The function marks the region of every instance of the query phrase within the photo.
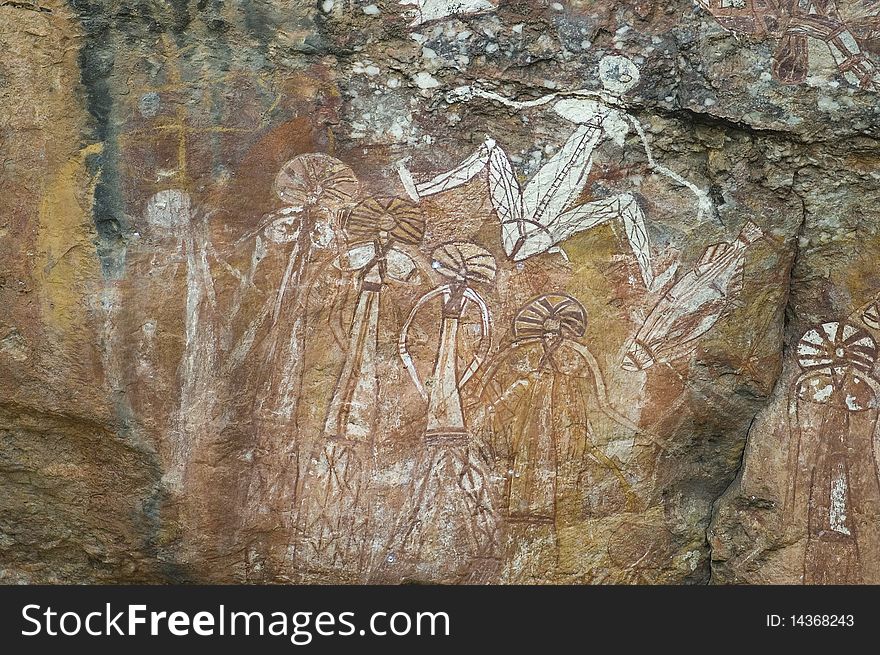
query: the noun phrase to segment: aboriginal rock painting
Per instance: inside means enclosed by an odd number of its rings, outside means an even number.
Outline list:
[[[747,247],[763,236],[762,230],[750,221],[742,229],[736,241],[709,246],[693,269],[677,280],[654,307],[637,333],[624,358],[622,365],[624,369],[633,371],[644,370],[659,362],[669,362],[687,356],[696,348],[699,338],[714,326],[742,290],[743,280],[743,266]]]
[[[386,558],[386,564],[393,564],[400,557],[425,563],[420,567],[436,574],[442,572],[467,582],[489,581],[497,567],[500,532],[498,515],[489,473],[490,467],[468,430],[462,404],[462,389],[484,363],[491,341],[491,324],[488,306],[474,286],[491,284],[496,274],[496,260],[486,249],[471,243],[453,242],[437,247],[432,256],[432,266],[445,282],[419,299],[403,327],[399,341],[400,356],[427,407],[423,452],[416,464],[411,495],[401,514],[401,521],[392,537]],[[408,339],[410,326],[420,310],[433,300],[442,304],[436,355],[429,377],[420,373],[409,352]],[[475,306],[481,316],[473,358],[460,370],[459,341],[467,336],[461,325],[467,304]]]
[[[864,52],[860,42],[878,36],[878,16],[868,16],[847,20],[842,17],[835,0],[696,0],[699,5],[710,12],[722,27],[736,34],[771,40],[776,44],[772,64],[772,75],[779,81],[786,84],[798,84],[804,82],[810,72],[809,49],[811,42],[824,45],[842,75],[849,83],[863,88],[877,90],[880,80],[877,68]]]
[[[572,128],[558,151],[522,184],[506,151],[491,138],[454,169],[436,175],[389,164],[381,179],[402,182],[396,195],[372,173],[327,154],[307,151],[280,162],[265,185],[266,208],[237,228],[211,226],[211,212],[193,206],[189,195],[171,188],[153,195],[146,204],[145,224],[173,242],[185,296],[180,401],[172,419],[167,489],[179,493],[193,471],[230,460],[239,526],[220,537],[242,562],[248,580],[379,582],[442,580],[466,583],[605,580],[603,571],[630,556],[639,558],[620,581],[651,581],[675,538],[664,525],[654,490],[654,457],[666,447],[643,423],[637,404],[617,405],[610,389],[639,389],[665,365],[688,367],[702,338],[736,306],[744,284],[744,263],[763,230],[748,220],[734,239],[709,245],[696,261],[671,262],[656,271],[650,218],[635,192],[582,201],[598,147],[636,142],[644,170],[687,192],[686,208],[697,225],[714,218],[715,211],[704,190],[654,159],[647,133],[625,107],[624,96],[639,83],[639,70],[625,57],[607,56],[598,65],[601,90],[551,94],[533,101],[515,101],[476,85],[455,90],[449,102],[490,101],[521,112],[548,106]],[[608,240],[635,274],[617,275],[627,290],[627,335],[610,350],[602,340],[589,291],[572,284],[575,258],[585,255],[568,244],[598,225],[611,225]],[[485,219],[471,232],[451,230],[443,224],[465,220],[453,199],[469,181],[485,201]],[[611,520],[614,541],[584,547],[592,523]],[[212,521],[201,497],[186,510]],[[220,407],[212,392],[222,385],[232,403]],[[630,548],[625,537],[632,530],[649,536]]]
[[[209,245],[204,216],[200,216],[192,206],[190,196],[179,190],[172,189],[156,193],[147,202],[145,220],[150,229],[175,242],[170,259],[181,258],[184,263],[186,288],[184,350],[179,376],[181,384],[180,402],[172,426],[172,443],[169,468],[164,480],[170,487],[179,489],[186,473],[185,468],[200,430],[198,420],[193,418],[204,412],[209,412],[212,399],[211,390],[215,385],[216,300],[209,260]]]
[[[610,406],[599,364],[582,341],[587,322],[586,310],[575,298],[562,293],[542,294],[528,302],[514,317],[510,339],[487,366],[478,395],[480,420],[484,423],[491,451],[503,478],[500,509],[508,526],[506,580],[540,579],[558,566],[559,517],[569,516],[585,495],[585,468],[590,459],[617,483],[627,497],[629,510],[634,511],[637,504],[620,462],[596,445],[592,415],[601,412],[626,428],[639,429]]]
[[[295,423],[300,389],[307,324],[306,301],[320,270],[329,265],[335,255],[340,223],[346,210],[355,204],[360,185],[350,168],[334,158],[321,154],[304,154],[286,163],[275,177],[273,193],[283,203],[282,207],[262,219],[257,230],[238,241],[241,246],[253,240],[253,252],[248,270],[237,274],[242,295],[249,291],[260,268],[270,278],[264,281],[270,288],[254,318],[244,331],[231,355],[238,361],[253,357],[261,364],[253,369],[251,384],[254,390],[252,414],[255,440],[254,457],[259,461],[272,461],[272,466],[258,467],[248,490],[249,504],[257,514],[282,514],[287,525],[296,519],[288,503],[297,485],[299,450],[295,442],[278,439],[278,435]]]
[[[631,126],[639,137],[651,169],[666,176],[693,192],[697,199],[697,222],[712,207],[707,195],[686,179],[654,161],[645,132],[637,120],[626,112],[622,103],[622,95],[636,86],[640,78],[638,69],[627,57],[607,56],[599,62],[599,76],[603,89],[600,93],[582,90],[565,93],[555,93],[532,101],[516,102],[479,87],[462,87],[450,94],[450,101],[467,101],[478,97],[491,100],[520,111],[552,104],[553,111],[576,128],[555,155],[521,188],[509,156],[493,138],[488,138],[477,151],[454,168],[427,181],[416,183],[408,169],[401,164],[399,171],[402,182],[413,200],[444,192],[466,183],[485,170],[492,204],[501,224],[503,250],[512,260],[519,261],[544,252],[563,252],[559,244],[573,235],[615,219],[623,223],[627,240],[647,289],[654,289],[656,281],[644,212],[634,195],[626,193],[576,205],[593,165],[593,152],[603,141],[611,141],[622,147]]]
[[[880,535],[875,518],[880,507],[880,473],[877,448],[878,408],[880,385],[876,377],[877,345],[875,339],[865,330],[847,321],[830,321],[806,330],[798,343],[796,354],[800,374],[792,384],[789,396],[790,482],[786,498],[786,516],[798,518],[802,523],[796,527],[798,534],[806,534],[802,579],[805,584],[848,584],[864,582],[863,567],[875,557]],[[869,308],[866,322],[874,320]]]
[[[356,296],[354,313],[340,343],[345,353],[344,363],[326,413],[323,434],[304,481],[304,495],[299,515],[301,539],[296,554],[298,564],[307,564],[310,568],[349,569],[353,575],[368,570],[373,553],[374,518],[371,511],[375,502],[371,487],[376,455],[374,442],[379,426],[383,385],[387,383],[388,357],[383,361],[380,349],[380,323],[389,310],[383,311],[383,288],[390,284],[418,284],[420,277],[417,262],[403,248],[420,244],[425,228],[425,220],[409,201],[399,199],[371,197],[358,204],[347,217],[342,231],[352,245],[333,263],[340,271],[350,274]]]
[[[307,292],[313,280],[313,264],[332,257],[334,244],[343,209],[351,205],[358,192],[358,183],[351,169],[333,158],[318,153],[298,157],[284,166],[275,179],[275,193],[286,205],[265,219],[264,235],[270,244],[279,246],[285,251],[287,260],[274,301],[268,309],[269,333],[263,348],[264,376],[255,407],[256,413],[269,421],[289,419],[293,414],[298,395],[296,366],[300,366],[304,326],[302,312],[297,311],[302,305],[301,295]]]

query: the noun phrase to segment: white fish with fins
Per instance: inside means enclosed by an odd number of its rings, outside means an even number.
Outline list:
[[[623,359],[622,368],[632,371],[646,370],[658,362],[668,362],[686,356],[696,348],[697,340],[712,328],[728,308],[733,298],[741,292],[743,284],[743,264],[747,247],[765,235],[755,223],[748,221],[741,230],[736,241],[732,243],[723,242],[707,247],[696,266],[675,283],[659,300],[634,338]]]

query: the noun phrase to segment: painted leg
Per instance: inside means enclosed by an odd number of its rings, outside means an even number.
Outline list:
[[[639,205],[631,195],[625,193],[626,203],[622,208],[622,216],[628,241],[639,265],[643,280],[647,289],[654,289],[654,277],[651,262],[651,256],[644,214]]]
[[[466,184],[486,167],[489,161],[492,150],[496,148],[494,140],[487,138],[483,145],[474,153],[453,169],[434,178],[424,183],[415,183],[411,173],[402,162],[398,166],[398,174],[410,198],[417,202],[423,197],[437,194],[450,189]]]
[[[628,193],[580,205],[560,215],[551,228],[555,241],[560,242],[575,234],[602,224],[614,218],[621,218],[624,224],[627,239],[639,265],[640,272],[646,286],[650,291],[656,285],[651,265],[651,256],[644,214],[634,197]]]
[[[188,234],[183,241],[187,259],[187,284],[184,353],[180,371],[181,387],[180,403],[175,421],[175,440],[170,470],[164,477],[170,488],[181,489],[186,468],[193,454],[196,439],[206,420],[210,417],[214,368],[216,358],[214,329],[210,310],[214,303],[213,282],[206,257],[207,242]]]
[[[370,555],[369,537],[372,526],[372,506],[369,485],[373,472],[372,461],[366,444],[340,440],[329,440],[314,459],[304,482],[304,490],[299,519],[299,531],[294,558],[299,566],[309,572],[320,571],[336,580],[351,582],[359,581],[366,572]]]
[[[508,256],[514,256],[515,252],[520,248],[526,237],[526,227],[523,221],[525,212],[524,207],[523,194],[509,157],[503,149],[496,147],[491,151],[488,166],[488,172],[490,196],[496,214],[501,224],[503,248]]]
[[[403,510],[381,563],[373,572],[371,582],[398,583],[402,580],[432,580],[450,577],[460,583],[486,584],[498,575],[500,550],[503,539],[502,527],[491,482],[491,468],[480,449],[466,444],[428,444],[416,464],[410,498]]]
[[[516,262],[544,252],[562,252],[558,244],[575,234],[620,217],[615,204],[603,200],[580,205],[560,215],[547,226],[533,220],[524,220],[521,227],[523,234],[510,255]]]
[[[840,20],[819,15],[810,15],[794,19],[790,28],[791,33],[802,34],[821,41],[826,44],[840,71],[850,84],[866,88],[878,88],[878,70],[874,65],[864,54],[854,36]]]
[[[592,164],[592,153],[598,144],[603,134],[603,127],[591,124],[586,124],[578,126],[562,147],[547,163],[542,166],[526,186],[523,192],[524,214],[541,225],[548,225],[572,203],[581,193]]]
[[[602,136],[602,127],[595,125],[580,125],[557,153],[537,173],[522,192],[515,197],[517,210],[504,215],[496,208],[502,223],[502,235],[505,252],[515,261],[521,261],[531,256],[552,250],[560,252],[567,259],[565,253],[555,246],[571,234],[561,234],[566,228],[565,222],[559,223],[561,213],[581,192],[592,165],[592,153]]]
[[[366,438],[373,423],[368,419],[362,426],[359,421],[354,421],[355,426],[349,425],[353,408],[355,416],[364,413],[361,407],[365,400],[375,408],[377,383],[375,372],[375,357],[379,299],[378,292],[370,291],[361,291],[352,324],[345,362],[329,407],[325,424],[325,434],[331,438],[338,437],[342,438],[353,436],[349,434],[353,427],[357,438]],[[363,395],[356,394],[357,391],[364,391]],[[359,395],[358,399],[354,402],[355,395]]]

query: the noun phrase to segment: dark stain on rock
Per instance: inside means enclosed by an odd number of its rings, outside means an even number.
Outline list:
[[[124,241],[122,235],[124,216],[117,181],[117,148],[111,119],[113,100],[110,78],[114,64],[113,34],[108,13],[103,3],[86,0],[70,0],[70,5],[79,17],[85,36],[79,59],[81,80],[85,94],[86,106],[93,120],[92,138],[105,144],[102,153],[91,158],[88,163],[91,173],[97,176],[98,181],[94,192],[93,217],[99,240],[97,247],[104,277],[115,278],[120,275],[124,262]]]
[[[192,19],[189,9],[189,0],[170,0],[169,3],[171,7],[173,19],[171,30],[176,34],[182,34],[185,29],[189,26]]]
[[[272,40],[276,31],[276,26],[265,3],[255,2],[251,0],[241,3],[241,10],[243,14],[243,23],[246,30],[257,42],[259,50],[264,54],[267,50],[269,44]]]

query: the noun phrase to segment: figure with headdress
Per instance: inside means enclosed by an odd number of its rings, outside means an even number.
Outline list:
[[[329,570],[347,579],[356,580],[369,569],[377,527],[374,523],[373,475],[381,465],[376,454],[382,397],[388,394],[389,368],[401,366],[394,352],[399,324],[393,324],[394,307],[384,306],[383,290],[391,285],[417,284],[420,278],[415,257],[406,250],[421,243],[425,228],[424,218],[414,204],[403,199],[370,197],[355,206],[344,222],[344,231],[350,245],[334,262],[336,268],[351,275],[356,294],[355,307],[347,333],[345,356],[324,420],[323,435],[307,467],[302,486],[295,558],[298,567]]]
[[[880,512],[880,482],[876,448],[880,385],[873,372],[877,357],[877,342],[865,331],[847,322],[830,321],[807,330],[797,344],[797,360],[801,372],[791,387],[788,417],[790,433],[790,480],[785,507],[787,516],[798,521],[798,531],[806,529],[806,543],[802,574],[804,584],[850,584],[876,580],[880,574],[880,530],[876,518]]]
[[[606,454],[595,442],[594,427],[600,415],[635,432],[638,428],[610,406],[598,362],[582,342],[588,321],[583,305],[570,295],[558,292],[539,295],[525,304],[514,317],[510,340],[487,365],[476,397],[480,407],[476,413],[490,443],[497,469],[504,475],[501,510],[507,523],[507,577],[511,581],[545,580],[559,565],[559,521],[581,516],[587,494],[597,492],[620,499],[619,511],[635,511],[637,501],[618,458]],[[602,489],[586,489],[586,473],[591,469],[601,470]]]
[[[331,262],[341,236],[340,223],[357,200],[361,186],[351,169],[339,160],[321,153],[307,153],[293,158],[283,166],[274,181],[274,192],[284,205],[263,219],[258,229],[251,235],[255,242],[252,266],[266,273],[270,262],[279,266],[280,278],[242,340],[251,354],[246,356],[252,363],[254,446],[251,457],[253,474],[247,492],[247,520],[258,527],[252,531],[261,543],[250,547],[248,567],[254,571],[264,571],[267,543],[283,543],[287,540],[261,535],[265,532],[293,531],[299,470],[299,435],[295,422],[297,407],[300,398],[307,330],[309,294],[319,272]],[[285,552],[272,555],[275,564],[287,557]],[[237,346],[229,358],[236,357]]]
[[[399,339],[400,356],[426,406],[423,450],[414,467],[412,488],[386,552],[380,576],[394,576],[395,567],[421,579],[454,578],[462,582],[478,582],[489,578],[497,571],[500,527],[486,455],[468,430],[462,403],[462,390],[482,365],[490,348],[490,317],[488,305],[473,286],[492,282],[496,272],[496,260],[487,250],[470,242],[452,242],[437,247],[432,254],[432,268],[446,281],[419,299],[403,326]],[[439,300],[441,305],[438,347],[430,375],[422,377],[409,350],[408,337],[413,320],[430,303]],[[460,329],[467,306],[474,306],[480,314],[480,333],[473,358],[462,367],[461,355],[467,334]]]

